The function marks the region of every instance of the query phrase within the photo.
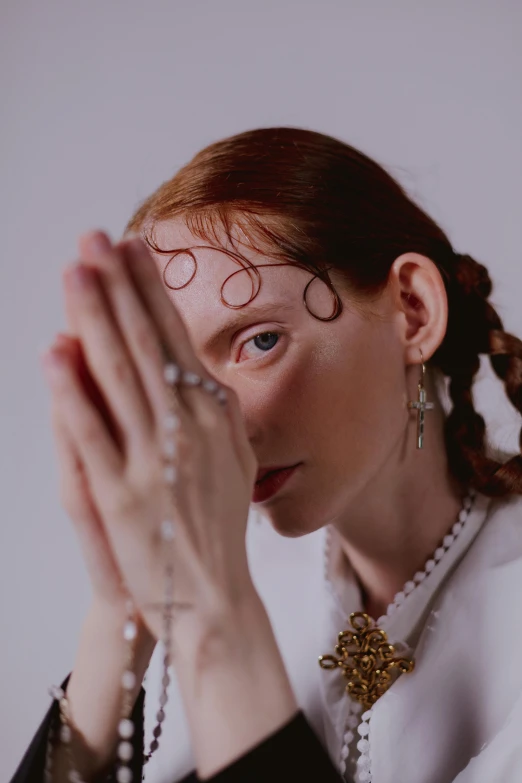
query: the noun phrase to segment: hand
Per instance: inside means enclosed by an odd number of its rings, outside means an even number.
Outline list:
[[[110,545],[102,518],[93,497],[85,467],[73,439],[70,434],[56,395],[52,399],[51,416],[58,461],[61,505],[73,523],[80,545],[92,586],[94,605],[112,607],[121,618],[125,617],[125,602],[128,597],[122,576]],[[75,373],[87,396],[102,412],[102,400],[87,367],[80,342],[72,336],[61,334],[55,339],[55,346],[67,360],[71,371]]]
[[[57,347],[47,355],[45,363],[55,403],[59,408],[69,437],[85,468],[87,479],[120,573],[152,633],[159,638],[162,630],[161,612],[151,607],[164,601],[165,546],[158,535],[167,497],[163,479],[161,446],[164,436],[162,425],[169,404],[163,374],[162,343],[182,369],[210,378],[194,353],[180,316],[166,294],[152,258],[141,239],[113,246],[104,234],[98,233],[80,243],[83,264],[68,270],[65,276],[66,306],[74,315],[78,337],[90,373],[99,389],[114,427],[109,426],[99,407],[88,397],[68,353]],[[185,610],[174,613],[174,640],[177,629],[213,632],[225,615],[255,593],[248,569],[245,542],[247,514],[258,467],[245,432],[236,396],[230,388],[225,409],[204,390],[184,387],[180,390],[178,414],[181,424],[178,436],[179,474],[177,493],[177,534],[172,554],[174,569],[174,602]]]

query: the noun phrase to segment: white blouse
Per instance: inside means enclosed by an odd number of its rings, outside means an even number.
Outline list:
[[[369,735],[372,783],[492,783],[520,783],[522,779],[522,586],[522,497],[493,501],[478,494],[463,531],[427,578],[406,598],[393,615],[387,629],[392,641],[403,641],[414,651],[415,669],[411,674],[403,675],[373,707]],[[333,759],[338,760],[350,701],[336,672],[324,672],[322,683],[326,744]],[[360,610],[360,596],[350,568],[336,569],[335,535],[328,569],[344,613]],[[343,627],[343,611],[332,598],[329,618],[331,641]],[[349,766],[347,779],[358,781],[357,767]]]
[[[492,501],[478,494],[464,529],[432,571],[403,601],[386,628],[391,642],[402,642],[414,651],[415,669],[411,674],[402,675],[373,707],[368,736],[372,783],[520,783],[522,779],[522,496]],[[268,522],[253,511],[249,520],[247,546],[253,580],[267,609],[297,700],[337,766],[348,722],[350,699],[344,691],[346,682],[339,671],[324,671],[318,664],[319,654],[333,654],[339,631],[347,629],[347,615],[361,609],[361,598],[352,571],[340,555],[339,542],[333,529],[325,559],[326,529],[300,538],[285,538],[276,533]],[[164,741],[146,768],[146,783],[168,783],[195,768],[188,731],[174,671],[163,734]],[[162,649],[158,644],[146,678],[145,737],[150,742],[160,689]],[[357,781],[360,714],[353,723],[354,736],[347,761],[346,780]]]

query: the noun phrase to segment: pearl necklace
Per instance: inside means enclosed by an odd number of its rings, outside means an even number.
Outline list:
[[[450,532],[443,539],[442,543],[427,561],[422,571],[416,572],[412,579],[406,582],[401,591],[397,593],[387,608],[386,613],[377,620],[375,625],[385,632],[391,619],[408,598],[438,565],[462,532],[471,512],[476,494],[474,490],[470,490],[465,498],[457,521],[453,525]],[[357,761],[357,783],[371,783],[372,778],[369,735],[370,731],[370,722],[373,712],[373,707],[362,713],[362,705],[350,698],[349,712],[340,755],[339,769],[343,778],[345,777],[347,760],[350,754],[350,746],[354,739],[356,730],[360,738],[357,744],[357,749],[360,755]],[[325,539],[324,554],[324,581],[338,608],[345,614],[339,597],[332,583],[328,571],[331,543],[331,529],[327,528]]]

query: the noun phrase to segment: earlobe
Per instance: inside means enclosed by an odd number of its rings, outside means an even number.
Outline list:
[[[419,349],[422,348],[425,361],[429,360],[443,341],[447,327],[448,307],[446,291],[442,277],[435,263],[427,257],[417,253],[406,253],[396,259],[389,274],[394,278],[400,307],[403,314],[405,358],[407,364],[419,364]]]

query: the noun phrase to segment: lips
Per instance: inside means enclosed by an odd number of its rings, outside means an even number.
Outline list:
[[[255,483],[252,496],[252,502],[257,503],[265,502],[277,494],[286,484],[302,463],[296,465],[283,468],[272,469],[266,468],[262,469],[257,474],[263,477]]]
[[[267,467],[259,469],[256,479],[256,484],[260,483],[264,479],[270,474],[283,470],[289,469],[291,467],[295,467],[292,465],[287,465],[283,466],[277,466]]]

